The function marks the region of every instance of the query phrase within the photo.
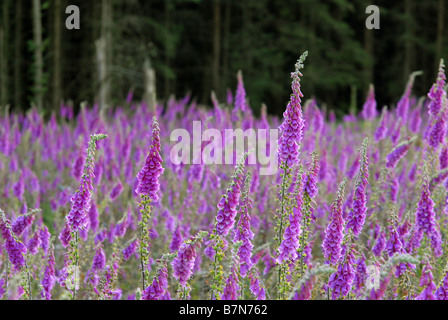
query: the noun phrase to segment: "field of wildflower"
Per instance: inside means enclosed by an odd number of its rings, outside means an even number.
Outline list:
[[[437,77],[425,98],[412,96],[413,82],[418,73],[413,73],[396,106],[383,107],[376,104],[374,86],[370,87],[361,112],[337,119],[333,111],[320,108],[315,99],[305,99],[299,83],[306,81],[305,52],[296,63],[292,78],[291,95],[282,118],[268,116],[265,106],[257,118],[248,104],[241,73],[234,97],[229,93],[226,103],[214,99],[211,107],[198,105],[187,96],[158,106],[155,113],[143,103],[130,100],[122,107],[110,108],[104,115],[96,106],[83,106],[76,115],[72,106],[62,105],[58,113],[46,114],[33,108],[24,113],[8,113],[0,115],[0,298],[10,300],[68,300],[168,300],[172,299],[211,300],[285,300],[448,300],[448,240],[448,150],[447,135],[448,107],[443,59]],[[234,164],[206,164],[202,160],[179,163],[172,162],[172,132],[180,127],[191,133],[194,120],[223,132],[227,128],[278,129],[277,147],[271,155],[278,160],[278,170],[272,175],[260,175],[260,163],[251,164],[248,160],[253,150],[233,155]],[[207,142],[201,141],[199,147],[206,150]]]

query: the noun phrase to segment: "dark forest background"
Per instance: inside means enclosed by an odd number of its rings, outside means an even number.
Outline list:
[[[391,105],[397,102],[404,90],[409,74],[417,70],[423,70],[424,74],[416,79],[413,93],[425,96],[435,78],[439,59],[448,57],[447,5],[445,0],[403,0],[399,1],[345,0],[292,0],[288,1],[268,0],[103,0],[99,1],[37,0],[0,0],[0,105],[10,105],[11,109],[27,109],[32,103],[46,110],[54,110],[63,101],[71,101],[77,107],[82,100],[91,104],[97,101],[100,88],[108,83],[105,98],[110,105],[123,105],[128,92],[132,90],[137,101],[144,93],[144,61],[150,61],[156,76],[157,100],[164,102],[173,94],[180,98],[188,92],[200,103],[211,104],[210,93],[214,89],[219,101],[225,101],[227,88],[235,92],[237,71],[241,69],[250,104],[256,114],[262,102],[267,104],[269,113],[281,115],[290,94],[290,73],[302,51],[309,50],[309,55],[305,64],[302,90],[307,98],[315,96],[318,101],[342,114],[363,103],[370,83],[374,84],[378,105]],[[372,4],[380,6],[380,30],[367,30],[365,8]],[[65,26],[67,5],[77,5],[80,10],[80,30],[67,30]],[[104,77],[99,76],[96,40],[105,38]]]

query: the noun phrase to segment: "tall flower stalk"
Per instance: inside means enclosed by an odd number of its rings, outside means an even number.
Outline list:
[[[353,206],[348,215],[347,220],[346,229],[352,229],[355,236],[357,237],[361,232],[365,222],[367,209],[367,199],[366,188],[368,184],[369,172],[368,167],[367,146],[368,142],[368,138],[365,138],[363,142],[360,150],[361,154],[360,163],[360,167],[356,182],[353,198]]]
[[[235,223],[235,217],[237,213],[237,208],[241,194],[241,186],[243,178],[243,172],[246,160],[249,154],[250,153],[244,153],[236,166],[229,186],[225,193],[221,198],[217,206],[218,208],[218,212],[214,224],[214,228],[210,236],[211,243],[213,247],[214,255],[214,260],[211,272],[211,299],[219,299],[222,293],[223,287],[223,266],[220,264],[224,257],[224,252],[227,246],[227,242],[225,238]]]
[[[72,266],[68,269],[69,277],[74,279],[73,287],[69,289],[72,300],[76,298],[77,282],[80,276],[78,268],[79,256],[79,250],[78,246],[79,236],[79,231],[82,230],[88,226],[88,213],[90,209],[91,193],[93,189],[95,151],[97,146],[96,143],[100,140],[104,139],[108,136],[104,134],[92,134],[89,139],[84,166],[83,173],[81,177],[81,184],[79,188],[75,193],[71,199],[72,206],[70,211],[66,217],[66,222],[71,234],[71,238],[68,251],[68,258]]]

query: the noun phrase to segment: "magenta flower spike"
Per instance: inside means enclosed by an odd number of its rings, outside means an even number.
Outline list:
[[[164,173],[164,168],[162,166],[162,158],[160,154],[161,150],[160,141],[160,130],[159,123],[154,115],[152,125],[152,142],[149,151],[145,160],[145,164],[137,175],[138,185],[135,191],[137,194],[144,195],[148,196],[151,201],[156,202],[159,200],[158,192],[160,188],[159,180],[159,176]]]
[[[322,243],[322,248],[324,257],[330,262],[330,264],[336,265],[341,257],[341,253],[342,247],[341,248],[342,241],[344,237],[344,226],[343,211],[342,211],[344,200],[344,191],[346,184],[346,178],[344,178],[339,187],[336,199],[331,206],[330,222],[325,230],[325,237]]]
[[[79,188],[75,193],[70,200],[72,204],[71,210],[66,217],[66,219],[71,231],[78,231],[79,229],[83,229],[88,226],[88,219],[87,215],[90,209],[91,193],[93,189],[94,167],[94,155],[96,147],[96,142],[107,137],[105,134],[95,134],[90,136],[89,145],[86,152],[86,156],[83,174],[81,178],[81,184]]]
[[[239,257],[240,264],[240,268],[239,273],[244,278],[253,266],[253,263],[251,259],[253,246],[252,241],[254,237],[254,233],[250,230],[251,224],[251,218],[250,213],[253,208],[253,202],[250,196],[251,180],[250,174],[248,173],[245,180],[245,189],[243,193],[243,198],[242,203],[240,207],[240,218],[237,226],[235,231],[234,242],[242,241],[242,245],[238,249],[237,253]]]
[[[24,256],[27,252],[27,249],[24,244],[21,243],[12,232],[10,220],[6,218],[4,213],[0,208],[0,230],[2,237],[4,240],[3,246],[8,254],[10,263],[11,263],[15,271],[20,271],[24,267],[26,262]]]
[[[368,140],[369,139],[365,138],[362,145],[361,150],[361,157],[359,161],[360,167],[356,182],[353,198],[353,205],[352,210],[350,210],[347,216],[347,220],[346,229],[352,229],[355,236],[357,236],[360,234],[365,222],[366,215],[367,209],[367,201],[366,188],[368,184],[369,172],[368,168],[367,145]]]
[[[291,167],[299,163],[299,154],[300,144],[303,138],[303,133],[305,122],[302,115],[301,99],[303,95],[301,91],[300,78],[303,74],[299,71],[304,67],[303,63],[309,53],[305,51],[298,60],[295,66],[295,72],[291,73],[292,80],[292,93],[288,104],[286,110],[283,115],[284,119],[279,129],[280,131],[280,137],[278,142],[279,148],[278,152],[279,158],[279,165],[285,164],[286,166]]]
[[[411,138],[403,141],[398,144],[386,157],[386,165],[385,163],[386,168],[391,168],[391,169],[395,168],[399,160],[403,158],[406,155],[410,148],[412,144],[416,139],[417,138],[413,137]]]
[[[365,102],[363,106],[363,109],[361,113],[361,117],[365,120],[370,121],[368,120],[373,120],[377,115],[377,109],[376,111],[377,104],[375,98],[374,86],[370,83],[369,90],[369,91]]]

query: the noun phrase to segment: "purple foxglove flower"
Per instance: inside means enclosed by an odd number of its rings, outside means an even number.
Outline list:
[[[66,223],[60,233],[59,238],[64,248],[67,248],[72,238],[71,235],[71,231],[67,223]]]
[[[73,164],[71,173],[73,177],[77,180],[79,180],[81,177],[83,172],[84,162],[84,158],[81,153],[75,160]]]
[[[444,275],[444,276],[439,287],[434,294],[437,300],[448,300],[448,272],[445,268]]]
[[[305,182],[304,175],[301,176],[303,177],[299,177],[299,181],[297,187],[297,194],[295,198],[295,204],[292,212],[289,216],[289,224],[286,228],[283,235],[283,239],[278,249],[279,255],[276,261],[280,264],[286,261],[294,261],[298,256],[297,250],[299,249],[299,237],[302,232],[300,225],[300,221],[302,217],[303,195],[304,190],[305,186]]]
[[[363,106],[363,109],[361,113],[361,117],[365,120],[371,120],[375,118],[377,114],[377,109],[376,111],[377,104],[375,99],[374,86],[371,84],[369,87],[369,91],[367,97],[367,98]]]
[[[441,171],[434,177],[432,178],[430,183],[429,186],[430,190],[432,190],[448,178],[448,168],[446,168]]]
[[[292,87],[293,94],[291,94],[290,101],[287,106],[286,110],[283,115],[284,120],[279,128],[281,135],[278,142],[279,147],[278,151],[279,159],[279,165],[286,164],[289,168],[298,163],[300,144],[303,138],[304,122],[302,115],[301,99],[303,95],[300,88],[300,78],[302,74],[299,69],[303,68],[303,63],[308,53],[307,50],[298,60],[295,66],[295,72],[291,73],[291,77],[293,78]]]
[[[230,88],[227,89],[226,102],[229,106],[230,105],[233,103],[233,97],[232,92]]]
[[[38,251],[40,244],[41,246],[41,242],[42,242],[38,231],[36,231],[29,241],[27,245],[28,252],[29,252],[33,255],[35,255]]]
[[[175,230],[173,234],[172,240],[169,246],[170,251],[173,252],[177,252],[182,243],[182,236],[180,228],[180,225],[178,225]]]
[[[218,207],[218,211],[216,219],[216,231],[218,235],[226,236],[229,232],[233,226],[235,222],[235,217],[237,213],[236,209],[238,205],[241,192],[242,174],[242,170],[244,165],[244,161],[240,161],[236,168],[229,187],[226,192],[221,198],[217,206]]]
[[[15,196],[22,202],[25,189],[24,190],[25,185],[24,181],[23,172],[21,172],[20,175],[19,179],[13,186],[14,196]]]
[[[446,98],[445,85],[446,77],[444,71],[444,63],[442,58],[439,65],[439,70],[437,78],[436,83],[434,83],[429,92],[428,97],[430,98],[430,102],[428,106],[428,112],[432,117],[436,117],[443,108],[444,103],[446,103]]]
[[[364,255],[363,256],[356,260],[356,273],[353,284],[354,288],[354,294],[358,294],[365,284],[367,271],[367,267],[365,263],[366,259]]]
[[[386,156],[386,167],[389,168],[395,168],[399,160],[404,157],[410,148],[415,139],[415,137],[408,139],[401,142]]]
[[[250,224],[251,220],[250,213],[253,207],[253,202],[250,196],[250,192],[251,182],[250,175],[248,174],[245,181],[245,191],[243,195],[243,199],[240,208],[240,217],[235,233],[234,238],[234,242],[242,241],[242,245],[238,249],[237,253],[239,258],[240,264],[240,275],[244,278],[252,267],[253,265],[251,259],[253,246],[252,241],[254,237],[254,233],[250,230]]]
[[[193,237],[191,237],[190,240],[183,242],[178,251],[177,255],[174,259],[172,263],[173,271],[173,276],[178,280],[182,287],[185,287],[189,278],[190,278],[195,262],[197,254],[196,247],[201,247],[200,242],[193,242]]]
[[[223,290],[223,293],[221,297],[221,300],[237,300],[239,296],[239,293],[240,287],[238,283],[238,276],[237,271],[235,267],[232,267],[229,276],[226,281],[226,284]]]
[[[444,170],[442,169],[448,168],[448,147],[445,145],[444,145],[440,152],[439,159],[440,165],[440,169]]]
[[[101,247],[99,247],[96,252],[94,258],[93,257],[92,268],[91,266],[92,271],[97,272],[104,269],[106,265],[106,257],[104,251]]]
[[[139,242],[138,238],[133,241],[126,247],[123,250],[123,257],[125,261],[129,260],[129,259],[136,251],[139,246]]]
[[[386,246],[386,236],[384,232],[381,232],[379,235],[377,240],[373,248],[372,247],[372,252],[373,252],[375,256],[380,257],[382,253]]]
[[[158,270],[157,274],[154,278],[152,284],[147,287],[143,292],[142,296],[142,300],[160,300],[161,298],[165,293],[167,289],[168,285],[168,271],[166,267],[164,266]]]
[[[124,189],[124,188],[120,180],[118,180],[118,181],[114,187],[112,189],[109,195],[109,196],[112,202],[113,201],[121,194]]]
[[[382,110],[381,119],[379,125],[374,134],[375,142],[378,142],[382,140],[386,137],[388,130],[387,126],[388,114],[387,108],[385,105]]]
[[[139,183],[135,191],[137,194],[149,196],[149,197],[153,202],[157,202],[159,198],[158,192],[160,188],[159,182],[158,180],[160,175],[164,172],[164,168],[162,166],[162,158],[160,154],[161,149],[160,144],[160,139],[159,135],[160,129],[159,124],[156,118],[157,117],[153,117],[152,130],[152,143],[144,164],[137,176]]]
[[[332,290],[332,300],[336,299],[340,297],[344,297],[350,292],[355,275],[354,260],[354,255],[353,251],[355,246],[352,244],[346,251],[345,257],[343,262],[338,265],[338,270],[330,276],[328,285]]]
[[[413,110],[411,114],[411,118],[409,126],[410,131],[414,134],[415,134],[419,133],[422,121],[421,108],[421,106],[419,106]]]
[[[360,170],[358,174],[355,188],[353,198],[353,207],[348,214],[347,219],[346,229],[352,229],[355,236],[357,236],[360,234],[365,222],[367,207],[367,203],[366,188],[368,183],[369,173],[368,169],[367,146],[367,137],[363,142],[361,149]]]
[[[98,213],[97,206],[95,202],[92,202],[89,209],[88,213],[89,223],[90,229],[94,232],[96,232],[98,228],[99,224],[98,217]]]
[[[437,300],[435,295],[432,293],[436,290],[436,286],[433,280],[433,275],[431,271],[432,269],[431,264],[430,266],[429,260],[423,268],[421,277],[420,282],[420,287],[424,287],[423,291],[414,299],[417,300]]]
[[[91,194],[89,188],[89,183],[85,179],[81,185],[80,189],[77,191],[75,193],[70,200],[72,204],[71,210],[67,216],[67,220],[68,224],[72,230],[76,231],[79,229],[83,229],[88,226],[87,214],[90,208],[90,202]]]
[[[397,177],[391,177],[390,180],[390,199],[392,202],[396,202],[399,190],[399,188],[400,184]]]
[[[127,218],[127,213],[115,226],[114,231],[113,233],[115,237],[124,237],[125,233],[126,235],[127,225],[128,227]]]
[[[401,118],[402,118],[404,123],[406,123],[407,122],[408,114],[410,103],[410,97],[415,78],[417,76],[422,74],[422,72],[421,71],[417,71],[412,73],[409,77],[408,83],[407,83],[405,91],[403,95],[397,104],[397,110],[396,108],[397,116]]]
[[[342,242],[344,235],[343,231],[344,229],[344,222],[342,209],[344,200],[344,191],[346,183],[346,178],[340,184],[336,199],[331,206],[330,222],[325,230],[325,237],[322,243],[322,248],[324,257],[332,264],[335,265],[337,264],[340,258],[342,248],[341,247]]]
[[[22,235],[26,228],[27,229],[34,222],[35,218],[34,214],[30,213],[28,214],[21,215],[15,219],[12,223],[11,227],[13,232],[19,237]]]
[[[86,228],[88,224],[88,220],[87,215],[90,209],[91,193],[93,189],[94,167],[94,154],[96,147],[96,142],[107,137],[105,134],[96,134],[90,136],[89,145],[86,151],[86,157],[83,174],[81,178],[81,183],[79,188],[71,198],[72,207],[66,218],[68,225],[72,231],[77,231]]]
[[[5,217],[4,213],[0,209],[0,228],[1,234],[4,240],[3,246],[8,254],[10,263],[11,263],[15,271],[20,271],[25,265],[25,259],[24,255],[26,254],[27,250],[25,246],[12,234],[11,230],[10,221]]]
[[[261,284],[260,279],[251,273],[249,274],[250,282],[250,289],[251,291],[254,295],[257,301],[258,300],[266,300],[266,296],[265,289]]]
[[[54,286],[56,280],[55,271],[55,261],[53,245],[51,244],[49,248],[48,254],[48,258],[43,277],[41,281],[42,288],[41,293],[41,297],[46,300],[51,300],[51,292]]]
[[[47,227],[45,226],[43,226],[40,230],[39,236],[41,240],[41,246],[43,250],[45,255],[47,255],[50,244],[50,239],[51,235]]]
[[[318,191],[317,183],[318,179],[318,176],[320,168],[319,161],[319,157],[314,152],[312,155],[312,162],[309,167],[308,172],[304,179],[306,180],[304,181],[305,187],[305,192],[307,192],[310,197],[311,198],[313,198],[317,195]]]
[[[400,116],[396,122],[395,127],[390,133],[390,138],[393,144],[395,145],[398,141],[400,139],[402,126],[403,126],[403,120]]]
[[[376,291],[373,287],[371,290],[368,300],[382,300],[386,292],[388,286],[390,282],[391,277],[389,276],[385,277],[387,278],[381,279],[379,288]]]
[[[442,243],[440,231],[438,227],[435,219],[434,202],[431,198],[428,173],[425,171],[421,194],[416,213],[416,218],[415,225],[417,230],[426,235],[429,239],[436,256],[440,256],[442,254],[441,243]]]

